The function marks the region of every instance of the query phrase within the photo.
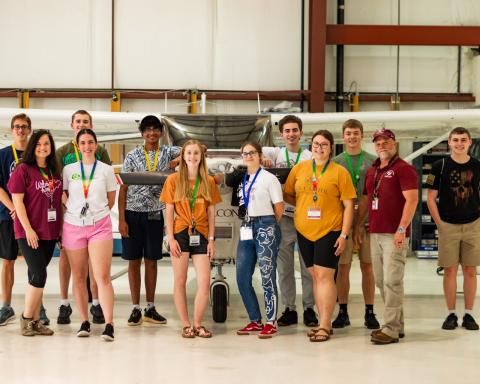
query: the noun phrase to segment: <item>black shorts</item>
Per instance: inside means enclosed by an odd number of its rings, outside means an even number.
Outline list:
[[[308,240],[297,231],[298,244],[302,257],[307,268],[311,267],[314,265],[334,269],[336,270],[338,265],[339,257],[335,255],[335,250],[334,245],[341,233],[341,231],[331,231],[323,237],[315,241]]]
[[[143,258],[150,260],[159,260],[163,257],[162,253],[163,243],[163,234],[164,226],[163,215],[161,211],[153,213],[143,212],[137,212],[125,210],[125,219],[129,229],[129,238],[122,237],[122,258],[126,260],[138,260]]]
[[[189,246],[189,240],[188,227],[182,231],[174,235],[175,240],[179,243],[182,252],[190,253],[190,255],[203,254],[207,254],[207,250],[208,242],[206,238],[200,233],[200,244],[197,246]]]
[[[17,259],[19,249],[18,244],[15,238],[14,233],[14,225],[12,220],[8,220],[6,221],[0,221],[0,258],[13,261]]]

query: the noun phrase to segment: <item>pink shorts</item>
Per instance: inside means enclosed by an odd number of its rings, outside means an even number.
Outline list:
[[[89,226],[78,226],[70,224],[66,222],[63,223],[62,240],[62,246],[69,250],[73,250],[87,248],[89,243],[92,242],[104,240],[113,240],[112,229],[112,224],[110,215],[107,215],[106,217],[100,220],[93,225]]]

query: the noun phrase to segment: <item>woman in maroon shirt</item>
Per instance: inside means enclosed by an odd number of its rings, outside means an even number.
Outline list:
[[[28,266],[28,284],[25,297],[25,308],[21,318],[22,335],[26,336],[45,335],[52,335],[53,331],[39,322],[39,313],[45,284],[47,276],[47,267],[52,257],[56,241],[59,237],[62,216],[61,203],[62,187],[55,156],[55,147],[53,139],[49,131],[45,130],[38,130],[33,133],[25,150],[22,161],[12,174],[7,186],[11,193],[16,215],[14,226],[15,237]]]

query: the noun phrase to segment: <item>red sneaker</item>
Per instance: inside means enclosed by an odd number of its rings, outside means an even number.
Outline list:
[[[261,339],[265,339],[272,338],[274,334],[278,333],[277,332],[277,329],[275,325],[268,323],[263,327],[263,329],[258,335],[259,338]]]
[[[248,335],[254,332],[259,332],[263,330],[264,328],[263,324],[255,322],[251,322],[243,328],[237,330],[237,335]]]

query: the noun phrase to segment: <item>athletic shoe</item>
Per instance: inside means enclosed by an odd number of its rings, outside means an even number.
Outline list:
[[[155,306],[153,306],[149,308],[145,308],[143,317],[144,321],[153,323],[158,324],[165,324],[167,323],[167,319],[165,318],[156,311]]]
[[[59,308],[59,314],[57,320],[57,324],[69,324],[71,323],[70,316],[72,313],[72,309],[70,305],[70,304],[66,305],[61,305]]]
[[[22,313],[20,320],[21,334],[24,336],[35,336],[36,334],[34,330],[35,321],[31,318],[24,318]]]
[[[106,324],[105,329],[101,336],[103,340],[108,341],[114,341],[114,329],[112,324],[111,323],[107,323],[109,324]]]
[[[450,313],[445,320],[442,325],[442,329],[447,330],[453,330],[458,327],[458,318],[454,313]]]
[[[0,326],[4,326],[11,322],[15,319],[15,313],[12,307],[10,306],[3,306],[0,310]]]
[[[252,333],[260,332],[262,331],[264,327],[262,323],[258,322],[251,322],[244,327],[238,330],[237,331],[237,335],[248,335]]]
[[[90,313],[92,314],[93,318],[92,322],[95,324],[104,324],[105,322],[105,320],[102,308],[101,308],[100,304],[96,305],[92,305],[90,308]]]
[[[50,320],[47,316],[46,314],[46,310],[43,305],[44,304],[41,304],[39,316],[40,317],[40,321],[43,325],[47,326],[50,324]]]
[[[469,314],[465,314],[463,318],[462,325],[462,327],[466,328],[468,330],[479,330],[479,326],[476,322],[474,318]]]
[[[142,318],[142,314],[141,310],[137,308],[133,308],[133,309],[130,316],[128,320],[128,325],[131,326],[136,326],[142,324],[143,320]]]
[[[303,317],[303,321],[305,326],[309,327],[313,327],[318,326],[318,320],[315,312],[312,308],[308,308],[304,310]]]
[[[280,317],[277,322],[279,326],[288,326],[293,325],[298,323],[298,316],[296,311],[295,310],[291,310],[287,307],[286,306],[285,310]]]
[[[259,338],[262,339],[267,339],[271,338],[277,333],[277,329],[273,324],[267,323],[263,328],[263,329],[258,335]]]
[[[83,322],[82,322],[81,326],[78,332],[77,333],[77,337],[89,337],[91,329],[90,330],[90,325],[89,321],[85,321]]]
[[[34,321],[33,329],[35,333],[35,335],[50,336],[54,334],[54,331],[43,324],[41,320],[37,321]]]
[[[373,311],[369,311],[365,313],[365,317],[364,318],[365,320],[364,325],[369,329],[379,329],[380,327],[380,325],[377,319],[376,320],[376,316]]]
[[[337,317],[332,323],[332,327],[335,328],[343,328],[350,325],[350,322],[348,312],[346,312],[340,309],[338,313]]]

